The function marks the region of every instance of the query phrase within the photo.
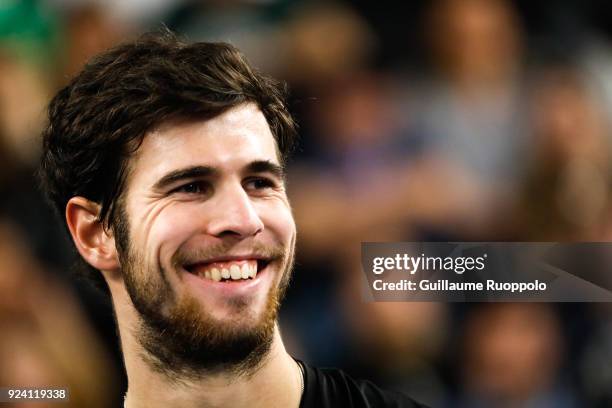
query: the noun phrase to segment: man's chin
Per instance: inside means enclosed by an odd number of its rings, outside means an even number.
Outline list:
[[[167,312],[160,316],[153,309],[141,314],[141,326],[137,333],[137,338],[147,353],[148,361],[153,367],[170,376],[195,376],[224,371],[247,372],[257,366],[270,348],[273,338],[279,303],[278,289],[276,287],[260,299],[247,296],[233,296],[214,300],[193,296],[192,293],[179,299]]]
[[[218,330],[228,333],[235,333],[238,335],[252,331],[265,324],[266,314],[266,306],[265,302],[256,305],[249,302],[244,302],[244,304],[236,304],[242,300],[232,299],[232,302],[224,302],[213,306],[204,304],[200,301],[201,316],[208,316],[207,325],[213,330]]]

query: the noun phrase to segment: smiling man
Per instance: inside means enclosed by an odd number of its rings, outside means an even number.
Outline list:
[[[95,58],[50,102],[49,124],[43,135],[42,183],[53,205],[64,218],[75,245],[85,263],[84,272],[112,297],[128,379],[126,408],[186,407],[338,407],[419,406],[401,394],[383,391],[367,381],[355,381],[338,370],[314,368],[293,359],[284,349],[277,322],[278,307],[290,280],[297,232],[285,190],[284,165],[295,139],[295,125],[286,107],[283,87],[279,83],[254,71],[234,47],[218,43],[185,44],[168,32],[146,35],[133,42],[122,45]]]

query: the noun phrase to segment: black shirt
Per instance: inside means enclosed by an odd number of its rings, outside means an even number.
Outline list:
[[[382,390],[370,381],[353,379],[341,370],[328,368],[319,368],[311,367],[300,361],[304,372],[304,389],[299,408],[376,408],[380,407],[403,408],[427,408],[401,393],[392,391]]]

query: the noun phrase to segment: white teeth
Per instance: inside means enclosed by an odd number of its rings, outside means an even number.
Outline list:
[[[217,282],[221,280],[221,273],[218,268],[213,268],[211,272],[212,281],[213,280]]]
[[[244,263],[242,266],[241,271],[241,275],[242,279],[248,279],[250,275],[250,271],[251,269],[248,264],[249,263]]]
[[[242,278],[242,274],[240,269],[237,265],[233,264],[235,265],[231,265],[230,270],[231,277],[233,280],[237,280]]]
[[[222,268],[216,267],[199,272],[200,277],[218,282],[223,279],[242,280],[256,277],[258,270],[257,261],[249,260],[249,261],[237,263],[238,262],[230,263],[225,267]]]

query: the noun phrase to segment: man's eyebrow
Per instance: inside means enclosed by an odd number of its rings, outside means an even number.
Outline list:
[[[246,173],[270,173],[277,178],[284,181],[286,176],[286,172],[283,166],[266,160],[260,160],[249,163],[245,168]]]
[[[185,168],[179,169],[170,172],[161,177],[154,185],[154,190],[162,190],[168,186],[182,180],[216,176],[218,174],[218,170],[212,167],[206,166],[193,166]]]

